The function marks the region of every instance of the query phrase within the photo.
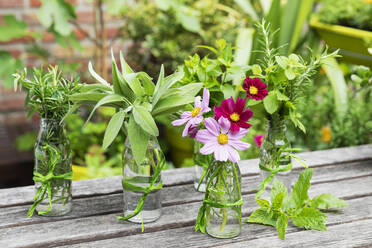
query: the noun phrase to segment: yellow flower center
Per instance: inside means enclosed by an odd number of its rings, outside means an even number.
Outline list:
[[[197,107],[193,109],[192,113],[192,117],[194,117],[198,115],[200,113],[201,109],[200,107]]]
[[[228,136],[225,134],[219,134],[219,136],[217,137],[219,144],[223,145],[228,143]]]
[[[240,118],[239,114],[235,113],[234,113],[230,115],[230,119],[235,122],[237,122],[241,119]]]
[[[249,94],[253,95],[257,95],[258,91],[258,89],[257,88],[253,86],[249,86]]]
[[[323,142],[327,143],[331,141],[332,135],[330,127],[326,126],[324,126],[321,130],[322,134],[322,138],[321,138]]]

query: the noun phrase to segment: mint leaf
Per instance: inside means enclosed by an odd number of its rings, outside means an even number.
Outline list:
[[[311,202],[311,207],[316,208],[324,209],[333,208],[340,208],[348,206],[348,204],[343,200],[331,194],[327,193],[320,195],[313,198]]]
[[[279,237],[283,240],[285,239],[285,235],[288,223],[288,218],[286,214],[282,213],[281,214],[278,218],[276,222],[276,228],[278,232]]]
[[[270,208],[261,208],[256,210],[249,216],[249,217],[246,221],[246,222],[251,223],[255,223],[267,225],[276,226],[276,220],[272,218],[274,217],[273,212],[268,209]]]
[[[269,114],[273,114],[278,108],[279,107],[279,103],[276,95],[274,91],[270,92],[269,92],[268,96],[264,98],[263,102],[266,110]]]
[[[292,221],[295,225],[303,227],[306,229],[311,229],[315,230],[324,231],[326,230],[326,227],[324,223],[327,219],[326,215],[325,215],[320,211],[317,209],[305,207],[302,210],[299,214],[293,217],[292,216]]]
[[[260,207],[261,206],[262,208],[266,208],[265,207],[267,208],[270,207],[270,204],[267,200],[263,199],[256,199],[256,201]]]
[[[279,180],[276,178],[274,178],[271,192],[271,196],[270,198],[272,203],[274,203],[274,200],[279,193],[283,193],[283,197],[286,198],[288,197],[288,193],[287,189],[283,183]]]
[[[281,193],[277,194],[272,203],[273,208],[277,210],[281,208],[283,204],[283,200],[285,196],[283,192],[279,192]]]
[[[312,177],[313,169],[309,168],[310,169],[306,169],[300,173],[299,178],[293,187],[293,190],[290,197],[289,203],[289,207],[299,209],[308,198],[308,190],[310,186],[310,181]]]

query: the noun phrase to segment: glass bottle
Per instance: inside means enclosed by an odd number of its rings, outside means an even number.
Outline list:
[[[260,149],[260,159],[259,161],[261,181],[262,181],[270,175],[270,172],[266,168],[273,169],[282,168],[286,166],[291,162],[290,158],[284,159],[280,158],[280,154],[284,155],[286,151],[281,152],[281,150],[290,149],[290,143],[286,135],[286,126],[284,117],[277,113],[273,114],[274,115],[269,115],[267,120],[266,127],[266,133]],[[289,170],[284,172],[279,172],[275,175],[279,180],[283,182],[290,193],[292,180],[291,179],[291,171]],[[272,180],[267,187],[261,198],[270,199],[270,195]]]
[[[200,149],[203,145],[195,140],[194,143],[193,147],[194,151],[193,155],[194,165],[195,170],[194,185],[195,189],[199,191],[200,192],[205,192],[206,188],[206,179],[205,174],[209,165],[211,161],[211,155],[203,155],[200,153]],[[201,182],[200,181],[201,177],[203,177],[202,181]],[[199,182],[200,182],[200,186],[199,187]]]
[[[123,152],[122,162],[123,164],[123,179],[132,184],[143,188],[149,186],[157,166],[159,166],[162,154],[158,143],[156,137],[151,137],[148,143],[145,157],[141,164],[137,164],[134,158],[129,139],[126,140]],[[142,223],[152,222],[158,219],[161,215],[161,190],[154,190],[149,193],[146,198],[141,212],[128,220],[137,223]],[[124,217],[134,212],[138,204],[138,203],[144,192],[142,191],[130,191],[123,188],[124,206]],[[155,182],[154,186],[161,184],[161,176],[160,174]]]
[[[40,195],[40,202],[36,207],[37,214],[48,216],[59,216],[67,214],[72,208],[71,181],[72,174],[69,176],[66,175],[72,172],[71,147],[65,131],[65,123],[61,123],[59,119],[48,119],[42,118],[40,122],[40,128],[34,152],[35,159],[34,176],[36,191],[41,190],[46,193]],[[36,179],[35,172],[40,174],[44,178],[49,174],[57,177],[49,177],[44,183]],[[51,207],[50,209],[49,202],[48,184],[50,181],[51,203]]]
[[[222,204],[222,206],[213,206],[213,204],[208,204],[206,210],[205,216],[206,220],[206,232],[211,236],[218,238],[231,238],[239,235],[241,231],[241,208],[242,204],[241,193],[241,175],[239,167],[237,163],[216,161],[213,161],[207,175],[207,191],[204,199],[217,204]]]

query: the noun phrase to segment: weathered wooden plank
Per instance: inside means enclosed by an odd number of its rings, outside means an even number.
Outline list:
[[[310,152],[304,153],[300,153],[299,156],[305,159],[307,164],[311,167],[317,167],[327,165],[334,163],[342,163],[352,161],[372,159],[372,144],[360,146],[327,150]],[[121,191],[121,176],[108,178],[86,180],[73,182],[73,194],[74,198],[85,197],[92,195],[99,195],[117,193]],[[32,199],[34,192],[33,186],[5,189],[0,190],[0,208],[10,206],[30,204],[30,199]],[[184,168],[174,170],[164,171],[163,174],[164,185],[167,186],[192,183],[193,179],[193,168]],[[259,173],[258,164],[258,159],[254,159],[250,160],[242,161],[239,164],[243,175],[256,175]],[[298,162],[294,162],[294,169],[299,169],[303,167]]]
[[[151,247],[155,248],[180,247],[236,247],[323,247],[322,242],[332,244],[332,241],[337,242],[345,235],[345,240],[352,241],[359,238],[363,242],[358,244],[372,244],[371,233],[372,229],[366,232],[360,232],[358,235],[359,226],[362,225],[361,231],[365,231],[368,227],[361,219],[369,218],[366,223],[371,224],[372,219],[372,197],[360,198],[348,201],[350,205],[344,212],[332,213],[328,213],[328,232],[308,231],[289,225],[285,241],[279,240],[275,228],[253,224],[243,224],[241,235],[235,238],[224,240],[212,238],[207,235],[203,235],[200,233],[195,233],[192,226],[161,231],[154,233],[148,233],[97,241],[86,242],[74,245],[69,245],[64,247],[78,248],[95,247],[119,247],[122,243],[128,247],[148,247],[149,240],[151,240]],[[345,228],[350,228],[350,234],[345,230]],[[342,240],[341,244],[350,244]],[[354,234],[356,237],[349,237]],[[341,245],[340,247],[347,247]]]
[[[74,199],[74,207],[72,213],[63,217],[49,218],[41,217],[36,215],[30,219],[26,217],[26,213],[29,206],[27,205],[16,206],[4,208],[0,212],[0,229],[5,227],[27,225],[39,223],[51,222],[57,220],[80,218],[101,214],[120,213],[122,206],[122,194],[116,192],[116,194],[97,196],[86,198],[80,198]],[[371,175],[372,171],[371,168],[372,160],[359,163],[350,163],[339,165],[332,165],[328,167],[320,167],[315,170],[312,182],[316,184],[322,183],[330,181],[335,181],[347,178],[352,178]],[[165,187],[163,190],[163,206],[167,206],[190,203],[202,200],[203,194],[195,192],[194,188],[189,184],[187,185],[179,185],[171,187]],[[243,194],[254,193],[253,189],[259,182],[259,177],[245,177],[243,180],[243,185],[242,190]],[[105,203],[107,206],[105,209]]]
[[[296,232],[287,234],[285,241],[281,240],[276,237],[268,237],[264,239],[255,239],[243,242],[236,243],[220,246],[223,247],[235,248],[258,247],[268,247],[272,248],[289,247],[310,247],[308,248],[317,247],[327,248],[366,247],[372,247],[372,219],[364,219],[339,225],[330,226],[327,232],[309,231]]]
[[[116,214],[108,214],[81,218],[71,219],[34,225],[20,226],[1,229],[0,238],[0,247],[12,244],[10,247],[51,247],[56,245],[60,245],[83,242],[93,240],[106,239],[113,238],[140,233],[140,225],[129,223],[119,223],[116,219]],[[164,207],[162,217],[156,222],[146,224],[145,232],[150,232],[188,226],[192,226],[196,217],[200,202]],[[338,196],[349,199],[356,195],[372,195],[372,176],[348,180],[346,184],[345,181],[339,181],[313,185],[310,193],[311,195],[328,192],[332,192]],[[244,195],[245,203],[243,209],[243,214],[246,215],[251,212],[254,205],[254,195]],[[342,220],[365,212],[359,210],[352,214],[336,215]],[[371,207],[372,203],[369,199],[368,203],[359,204],[360,205]],[[372,213],[369,208],[368,213]],[[256,228],[256,225],[251,227]]]

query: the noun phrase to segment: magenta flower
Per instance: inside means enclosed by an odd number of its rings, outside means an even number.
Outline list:
[[[231,124],[229,120],[223,117],[222,117],[217,121],[213,118],[208,118],[204,120],[206,128],[197,132],[196,139],[201,143],[205,145],[200,149],[200,154],[206,155],[214,153],[215,159],[219,161],[225,161],[229,160],[234,163],[235,163],[241,159],[237,150],[245,150],[249,148],[250,144],[241,141],[242,138],[248,133],[248,129],[241,129],[237,132],[231,132],[230,128]]]
[[[267,84],[263,83],[259,78],[253,78],[247,77],[244,81],[243,88],[247,93],[247,97],[256,100],[262,100],[268,95]]]
[[[261,147],[262,141],[263,143],[264,136],[262,135],[256,135],[254,138],[254,140],[257,146],[260,147]]]
[[[220,117],[223,117],[229,120],[231,124],[231,131],[234,132],[238,132],[241,128],[246,129],[252,126],[248,123],[246,122],[251,118],[253,114],[251,110],[247,107],[244,111],[245,101],[245,99],[238,97],[238,98],[235,103],[232,97],[222,101],[221,105],[219,108],[217,105],[214,107],[214,111],[217,119],[220,119]]]
[[[203,121],[203,117],[202,114],[210,111],[209,104],[210,93],[209,93],[208,89],[204,88],[203,93],[203,99],[201,102],[201,98],[202,97],[198,96],[195,98],[194,107],[193,111],[186,111],[181,114],[181,119],[173,121],[172,125],[176,126],[180,126],[186,123],[182,136],[186,137],[189,131],[189,128],[193,125],[197,125]]]

